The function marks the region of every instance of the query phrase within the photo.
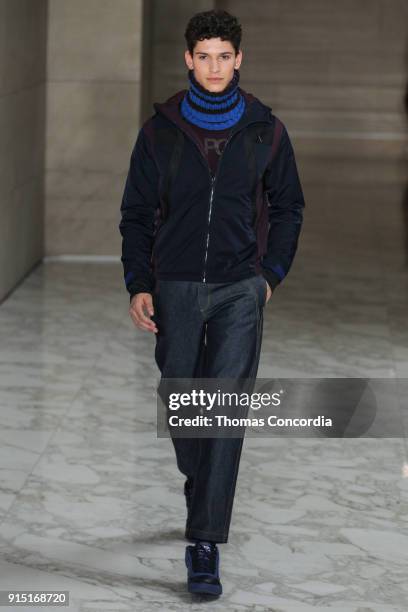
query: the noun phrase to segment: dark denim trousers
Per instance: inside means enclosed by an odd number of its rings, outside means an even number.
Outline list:
[[[172,281],[158,280],[153,295],[154,315],[152,319],[157,323],[155,358],[162,378],[234,378],[256,379],[262,338],[263,320],[263,310],[266,301],[267,287],[264,277],[257,275],[240,281],[227,283],[207,283],[188,281]],[[227,543],[240,459],[244,438],[180,438],[172,437],[178,468],[187,478],[187,483],[193,492],[187,520],[185,534],[188,539],[206,539],[222,543]]]

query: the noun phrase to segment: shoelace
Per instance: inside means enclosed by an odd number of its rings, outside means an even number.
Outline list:
[[[211,547],[208,545],[198,544],[195,546],[196,560],[195,566],[195,571],[203,572],[207,572],[211,574],[215,574],[216,556],[216,548]]]

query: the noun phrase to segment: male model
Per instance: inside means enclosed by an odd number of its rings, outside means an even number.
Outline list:
[[[263,309],[275,288],[287,275],[295,255],[303,218],[304,201],[293,150],[286,128],[267,106],[238,86],[241,60],[241,27],[236,18],[224,11],[207,11],[193,16],[187,26],[185,60],[188,68],[189,90],[183,89],[161,104],[153,104],[156,112],[142,127],[133,150],[121,207],[122,260],[126,287],[130,295],[130,316],[137,327],[156,334],[155,359],[163,378],[202,378],[256,379],[263,327]],[[218,543],[227,543],[243,438],[174,438],[178,469],[186,476],[184,490],[188,512],[185,536],[196,545],[186,546],[189,592],[221,594]]]

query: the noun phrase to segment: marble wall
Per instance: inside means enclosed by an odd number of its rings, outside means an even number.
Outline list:
[[[214,0],[198,0],[193,4],[188,0],[152,0],[148,3],[150,7],[149,18],[145,20],[150,23],[150,44],[145,56],[149,58],[151,79],[149,84],[148,95],[144,98],[143,117],[147,119],[153,112],[152,102],[162,102],[178,90],[188,87],[187,68],[184,58],[184,53],[186,46],[184,36],[185,29],[190,18],[196,13],[216,8]]]
[[[247,89],[269,104],[285,122],[296,140],[296,149],[299,156],[330,158],[396,160],[407,157],[407,126],[404,100],[408,78],[408,3],[404,0],[310,0],[260,0],[250,3],[245,0],[217,0],[216,5],[238,16],[243,26],[244,34],[242,44],[244,55],[240,73]]]
[[[120,237],[118,229],[120,201],[132,148],[140,126],[140,117],[142,5],[142,0],[49,0],[47,68],[46,193],[46,230],[45,251],[47,256],[60,255],[120,255]]]
[[[46,53],[47,0],[0,0],[0,219],[0,300],[4,299],[16,285],[41,259],[43,252],[44,160]]]

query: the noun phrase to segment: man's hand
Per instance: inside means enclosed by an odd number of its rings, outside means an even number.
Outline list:
[[[154,315],[154,310],[152,300],[152,295],[149,293],[141,292],[133,296],[130,304],[129,313],[136,326],[142,330],[149,331],[157,334],[158,331],[156,324],[149,318]],[[146,316],[147,313],[150,316]]]
[[[267,285],[267,295],[265,305],[268,302],[272,294],[272,291],[267,281],[265,281]]]

